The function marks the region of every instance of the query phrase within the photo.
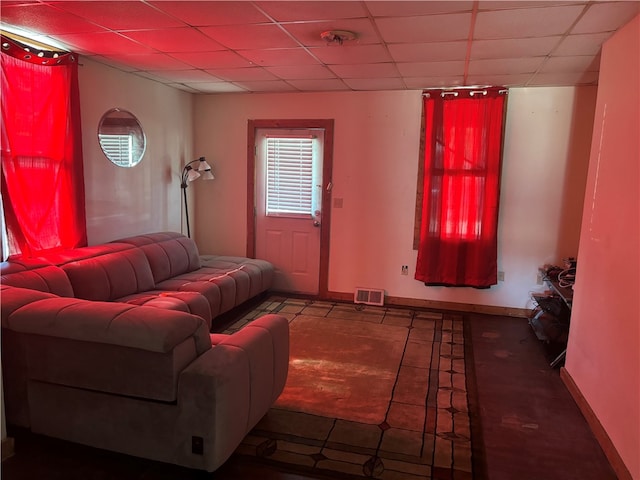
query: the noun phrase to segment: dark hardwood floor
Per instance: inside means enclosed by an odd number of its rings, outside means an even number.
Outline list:
[[[492,480],[612,480],[616,477],[580,412],[560,378],[558,369],[550,368],[543,348],[524,319],[478,315],[467,316],[468,332],[473,356],[479,414],[475,420],[481,424],[483,448],[477,453],[486,469],[474,477]],[[116,480],[177,480],[204,479],[227,480],[305,480],[323,478],[306,476],[233,457],[217,471],[211,474],[95,449],[11,429],[8,433],[15,438],[15,455],[2,463],[2,479],[7,480]]]
[[[486,470],[490,480],[613,480],[617,478],[583,416],[560,377],[558,368],[553,369],[548,366],[558,352],[547,352],[525,320],[481,315],[468,315],[467,320],[472,341],[473,358]]]

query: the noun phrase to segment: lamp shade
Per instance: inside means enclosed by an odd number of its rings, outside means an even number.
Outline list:
[[[191,182],[195,180],[201,176],[201,174],[197,171],[192,168],[193,167],[188,166],[187,169],[187,181]]]
[[[206,162],[205,157],[200,157],[199,160],[199,162],[197,170],[200,171],[204,171],[208,170],[211,171],[211,166]]]
[[[201,178],[204,180],[214,180],[215,178],[210,168],[208,168],[201,174]]]

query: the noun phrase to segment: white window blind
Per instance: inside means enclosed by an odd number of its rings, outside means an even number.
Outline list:
[[[100,145],[109,159],[116,164],[120,166],[128,167],[133,165],[133,136],[128,134],[99,134]]]
[[[267,162],[266,177],[266,215],[290,214],[311,215],[313,210],[313,169],[314,137],[275,137],[268,136],[266,140],[266,158]]]

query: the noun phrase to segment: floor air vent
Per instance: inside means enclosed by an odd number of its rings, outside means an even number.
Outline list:
[[[362,304],[382,306],[384,303],[384,290],[371,289],[361,288],[356,288],[354,296],[354,303],[358,303]]]

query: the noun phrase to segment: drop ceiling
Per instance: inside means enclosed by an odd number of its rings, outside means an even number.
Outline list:
[[[476,85],[535,86],[597,85],[601,45],[617,30],[640,13],[640,1],[226,1],[2,1],[0,13],[3,28],[24,30],[42,42],[53,42],[92,60],[193,93],[397,90]],[[336,29],[355,33],[354,40],[327,42],[320,34]]]

